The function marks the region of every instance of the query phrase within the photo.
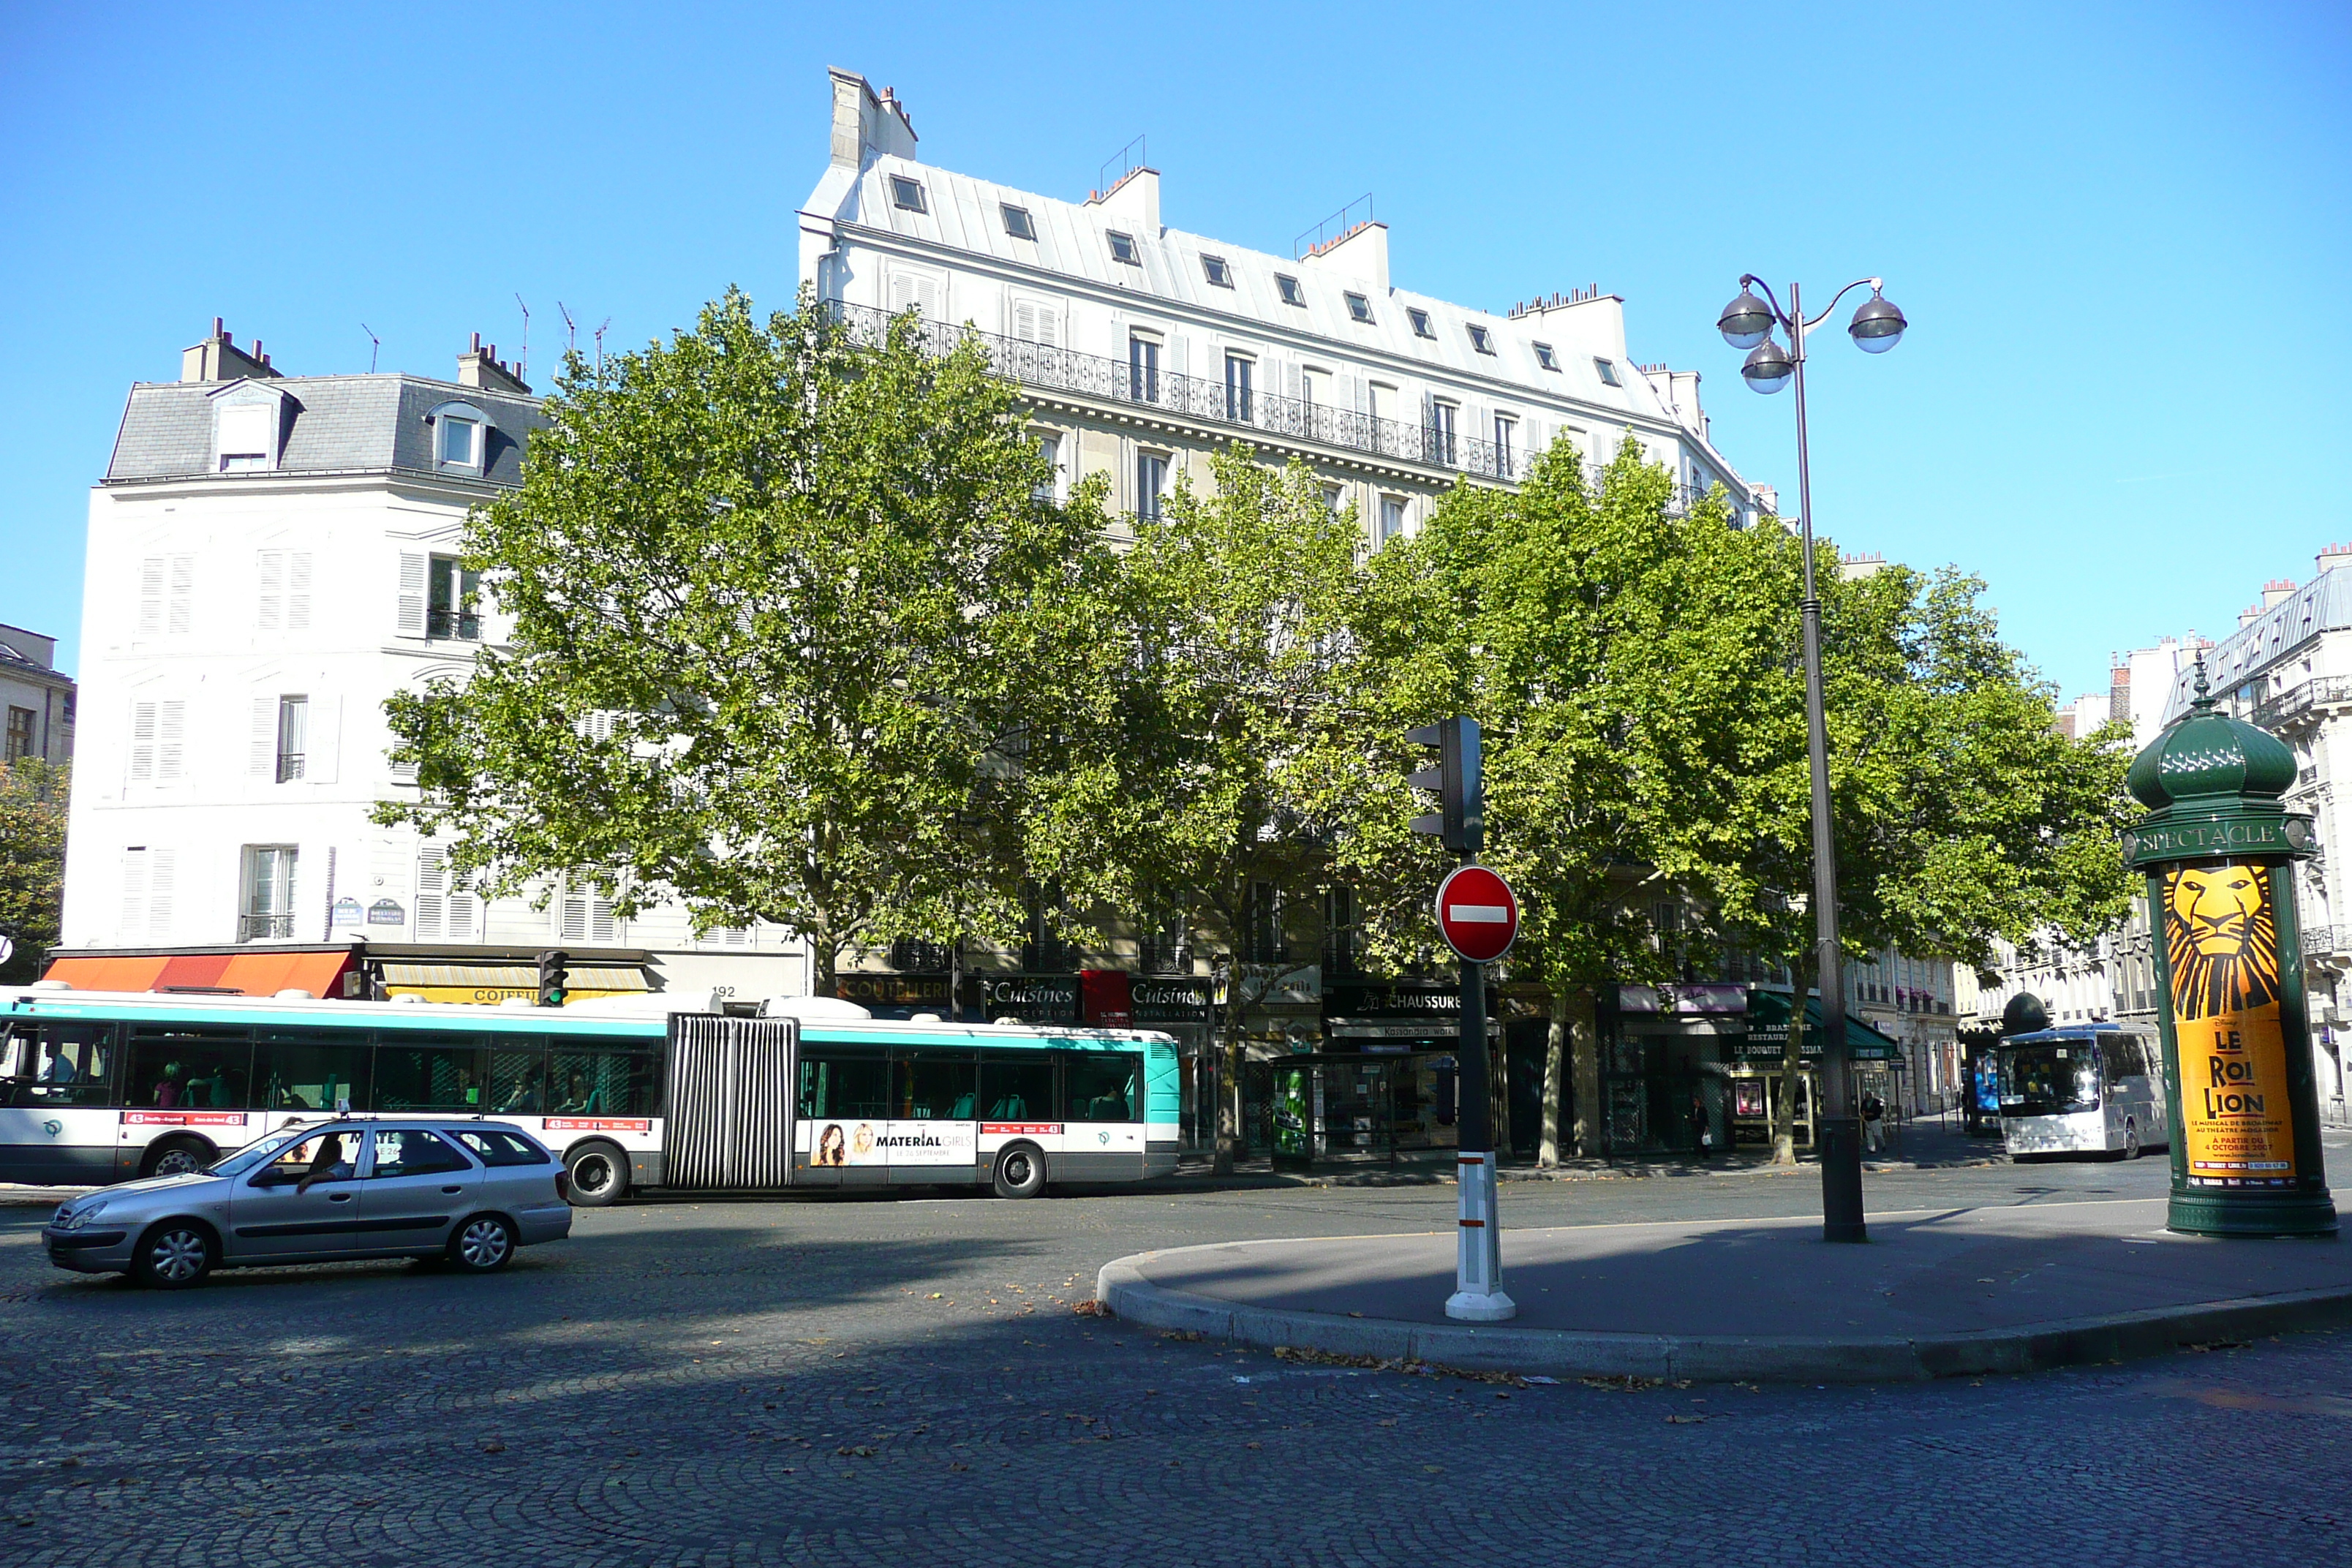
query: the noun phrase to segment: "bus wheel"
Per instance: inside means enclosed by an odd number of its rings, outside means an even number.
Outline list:
[[[2140,1137],[2135,1121],[2126,1119],[2126,1142],[2121,1153],[2121,1159],[2127,1162],[2138,1158],[2142,1151]]]
[[[160,1142],[147,1152],[142,1166],[142,1177],[169,1176],[195,1173],[210,1163],[213,1157],[210,1150],[191,1141],[175,1140]]]
[[[567,1157],[566,1167],[570,1184],[569,1200],[575,1207],[602,1207],[615,1204],[627,1193],[628,1167],[626,1159],[614,1145],[592,1142],[574,1150]]]
[[[1043,1193],[1046,1183],[1046,1165],[1045,1154],[1031,1143],[1013,1143],[1001,1151],[994,1164],[992,1184],[996,1194],[1004,1198],[1029,1198]]]

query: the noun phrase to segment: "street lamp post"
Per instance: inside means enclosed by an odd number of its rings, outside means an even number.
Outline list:
[[[1882,297],[1880,279],[1864,279],[1842,289],[1820,315],[1806,321],[1797,283],[1790,283],[1789,307],[1784,312],[1768,285],[1750,273],[1740,279],[1741,292],[1718,318],[1718,329],[1732,346],[1750,351],[1740,373],[1753,389],[1769,395],[1795,381],[1800,517],[1803,558],[1802,617],[1819,985],[1822,1000],[1824,1038],[1821,1053],[1821,1100],[1815,1124],[1822,1171],[1824,1241],[1866,1242],[1861,1176],[1861,1132],[1853,1100],[1840,942],[1821,649],[1821,608],[1814,560],[1805,379],[1806,338],[1853,289],[1867,286],[1872,292],[1849,322],[1848,333],[1864,353],[1884,353],[1897,342],[1907,324],[1900,310]],[[1805,997],[1791,998],[1791,1027],[1800,1027]],[[1787,333],[1790,346],[1785,353],[1771,336],[1776,325]]]

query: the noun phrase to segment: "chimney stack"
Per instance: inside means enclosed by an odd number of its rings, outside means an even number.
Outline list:
[[[2352,565],[2352,544],[2331,543],[2323,547],[2316,556],[2316,569],[2322,574],[2343,566]]]
[[[279,376],[262,350],[260,340],[256,339],[250,353],[237,349],[220,317],[215,317],[211,334],[204,341],[183,351],[182,382],[223,382],[247,378],[268,379]]]
[[[484,345],[479,332],[471,334],[470,348],[458,356],[458,383],[463,385],[524,395],[530,395],[531,389],[516,373],[513,367],[496,359],[496,344]]]
[[[2271,579],[2263,586],[2262,607],[2266,610],[2290,598],[2295,591],[2296,585],[2291,579]]]

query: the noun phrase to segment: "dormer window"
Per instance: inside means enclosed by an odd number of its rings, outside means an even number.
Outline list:
[[[1008,204],[1000,204],[1000,211],[1005,232],[1012,237],[1034,242],[1038,238],[1032,215],[1027,208]]]
[[[1139,268],[1141,264],[1139,247],[1131,236],[1118,231],[1107,231],[1112,258],[1118,263]]]
[[[427,416],[433,467],[437,470],[478,476],[486,467],[488,420],[479,409],[468,404],[454,403],[438,405]]]
[[[1612,360],[1596,356],[1593,362],[1598,374],[1603,384],[1613,387],[1622,386],[1622,381]]]
[[[1466,330],[1475,353],[1491,356],[1496,353],[1489,330],[1482,325],[1469,324]]]
[[[1433,340],[1435,336],[1430,315],[1426,310],[1416,308],[1408,308],[1407,315],[1414,335],[1421,338]],[[1351,300],[1356,297],[1350,296]]]
[[[274,400],[232,404],[219,408],[216,416],[217,472],[268,471],[275,467],[278,407]]]
[[[1297,278],[1289,275],[1276,274],[1275,279],[1281,301],[1288,305],[1304,308],[1307,302],[1301,285]]]
[[[1343,294],[1349,317],[1355,321],[1363,324],[1372,324],[1374,320],[1368,296],[1351,291]]]
[[[1537,361],[1540,368],[1549,372],[1558,373],[1561,369],[1552,345],[1541,342],[1537,342],[1532,345]]]
[[[894,205],[899,209],[919,213],[928,213],[924,189],[919,181],[901,175],[890,175],[889,180]]]
[[[1227,262],[1221,257],[1203,255],[1201,259],[1207,282],[1212,286],[1227,289],[1234,288],[1233,275]]]

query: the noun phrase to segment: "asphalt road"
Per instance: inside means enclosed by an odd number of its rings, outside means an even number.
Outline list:
[[[47,1204],[0,1206],[0,1564],[1234,1563],[1239,1564],[1783,1563],[2310,1564],[2352,1561],[2352,1331],[2025,1378],[1860,1389],[1526,1386],[1281,1361],[1075,1314],[1103,1260],[1148,1247],[1253,1237],[1446,1228],[1450,1186],[1104,1193],[1013,1204],[971,1195],[646,1204],[583,1215],[573,1237],[484,1280],[382,1264],[229,1274],[196,1292],[158,1295],[53,1270],[36,1239]],[[1819,1197],[1810,1172],[1509,1184],[1507,1225],[1804,1215]],[[2162,1193],[2163,1162],[1994,1167],[1874,1175],[1874,1206],[2028,1203]]]

